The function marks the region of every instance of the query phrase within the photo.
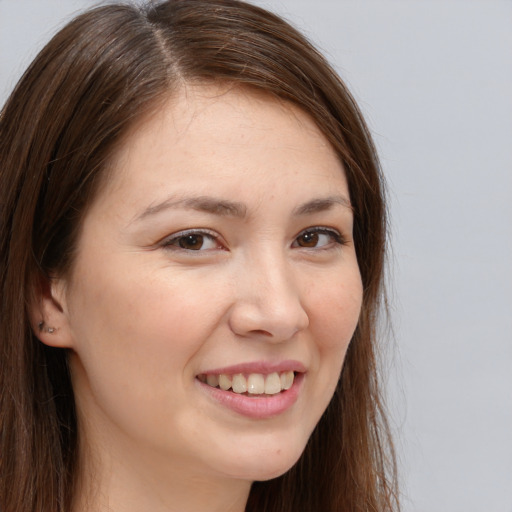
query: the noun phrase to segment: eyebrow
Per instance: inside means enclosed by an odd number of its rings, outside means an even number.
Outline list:
[[[179,208],[190,209],[215,215],[233,217],[242,219],[247,217],[247,206],[240,202],[235,202],[208,196],[199,196],[179,199],[172,197],[158,204],[149,206],[139,215],[135,218],[133,222],[137,222],[166,210]],[[329,210],[338,204],[351,210],[353,209],[348,198],[341,195],[337,195],[324,198],[317,198],[300,205],[292,212],[294,216],[299,216],[317,213]]]
[[[348,198],[344,197],[346,196],[339,195],[322,198],[314,199],[303,204],[298,206],[292,213],[297,216],[318,213],[332,209],[335,205],[340,205],[352,211],[354,210]]]
[[[247,211],[247,207],[242,203],[219,199],[208,196],[193,197],[178,199],[172,197],[158,204],[150,206],[134,219],[136,222],[166,210],[179,208],[195,210],[221,216],[230,216],[240,218],[245,218]]]

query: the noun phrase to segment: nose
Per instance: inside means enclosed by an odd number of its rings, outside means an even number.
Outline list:
[[[300,290],[301,280],[285,262],[278,258],[268,256],[254,259],[242,266],[235,276],[235,299],[230,312],[229,321],[231,329],[239,336],[264,339],[273,342],[281,342],[289,340],[295,335],[309,326],[309,316],[303,304],[304,298]]]

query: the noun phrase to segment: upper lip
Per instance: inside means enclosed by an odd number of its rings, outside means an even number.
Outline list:
[[[268,374],[276,372],[278,373],[282,372],[291,371],[303,373],[307,370],[304,364],[295,360],[285,360],[283,361],[258,361],[241,363],[225,367],[219,368],[209,369],[199,373],[203,375],[214,374],[224,374],[229,375],[240,374],[249,374],[253,373]]]

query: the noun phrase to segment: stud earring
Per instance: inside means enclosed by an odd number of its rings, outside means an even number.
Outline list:
[[[55,332],[55,328],[54,327],[50,327],[44,328],[44,323],[42,320],[40,323],[39,321],[38,327],[40,331],[44,331],[50,334],[54,333]]]

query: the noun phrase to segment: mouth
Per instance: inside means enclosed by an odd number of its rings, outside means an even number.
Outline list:
[[[253,420],[262,420],[277,417],[292,409],[298,400],[304,385],[307,369],[305,365],[298,361],[289,360],[276,362],[266,361],[243,363],[227,367],[207,370],[197,375],[195,380],[201,390],[210,400],[235,413],[249,418]]]
[[[200,374],[196,377],[199,381],[211,387],[241,395],[253,397],[263,397],[276,395],[288,390],[293,386],[296,375],[296,372],[289,370],[290,371],[274,372],[266,374],[262,373],[252,373],[248,374],[240,373],[229,374],[225,373],[216,373]]]

